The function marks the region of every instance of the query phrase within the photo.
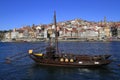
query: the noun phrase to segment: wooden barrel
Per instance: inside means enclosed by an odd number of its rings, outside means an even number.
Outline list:
[[[70,61],[66,58],[65,61],[66,62]]]
[[[64,59],[62,58],[59,60],[62,62],[64,62]]]

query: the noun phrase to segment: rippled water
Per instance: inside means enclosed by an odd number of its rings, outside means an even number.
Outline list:
[[[34,61],[32,61],[29,57],[25,57],[19,60],[15,60],[14,58],[16,57],[13,57],[14,61],[13,60],[10,64],[6,64],[5,62],[5,58],[20,53],[20,56],[25,55],[26,55],[28,50],[31,49],[40,48],[39,51],[44,48],[45,45],[46,47],[46,42],[38,42],[34,43],[0,43],[0,80],[120,80],[120,67],[116,66],[119,64],[120,64],[120,42],[60,42],[59,45],[61,52],[65,52],[77,54],[104,54],[108,53],[112,55],[111,59],[113,59],[113,62],[109,65],[103,68],[82,68],[72,68],[56,67],[44,66],[36,65]],[[37,49],[36,51],[38,51]]]

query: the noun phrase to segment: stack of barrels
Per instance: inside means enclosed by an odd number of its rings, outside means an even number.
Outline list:
[[[62,58],[61,57],[60,62],[75,62],[73,61],[75,60],[66,58]]]

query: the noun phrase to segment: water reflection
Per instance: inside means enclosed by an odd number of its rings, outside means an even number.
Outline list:
[[[113,71],[113,68],[112,70],[109,66],[101,68],[94,69],[96,68],[89,68],[91,69],[87,68],[75,68],[59,67],[55,67],[51,66],[53,67],[47,66],[34,65],[36,64],[32,65],[32,67],[28,69],[27,74],[29,75],[27,75],[30,79],[34,80],[34,79],[36,80],[40,79],[47,80],[51,79],[54,80],[58,80],[65,79],[63,80],[67,79],[71,80],[76,79],[76,80],[78,79],[82,80],[80,79],[92,79],[90,80],[94,79],[96,80],[98,79],[103,80],[101,79],[109,80],[107,79],[111,80],[119,78],[119,76],[116,76],[116,78],[112,76],[115,76],[116,72]]]

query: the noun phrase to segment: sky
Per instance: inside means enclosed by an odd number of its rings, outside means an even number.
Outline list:
[[[20,28],[24,26],[29,25],[31,26],[33,24],[39,25],[40,24],[48,24],[53,22],[53,19],[54,11],[56,11],[57,21],[58,22],[69,20],[74,20],[72,19],[78,18],[90,21],[99,21],[103,20],[106,15],[107,21],[120,21],[120,0],[0,0],[0,30],[7,30],[16,28]]]

